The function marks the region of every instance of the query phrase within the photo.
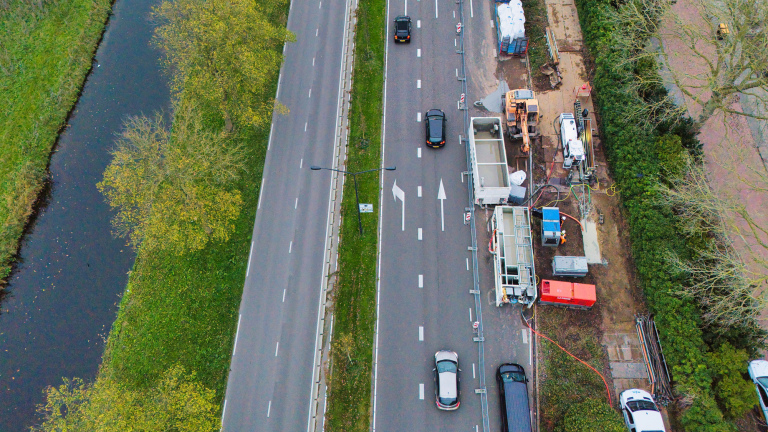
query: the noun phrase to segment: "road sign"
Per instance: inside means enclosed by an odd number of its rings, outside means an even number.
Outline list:
[[[373,211],[373,205],[371,204],[359,204],[360,213],[372,213]]]

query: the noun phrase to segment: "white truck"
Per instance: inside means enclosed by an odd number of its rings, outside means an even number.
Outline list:
[[[491,220],[492,236],[489,248],[494,258],[494,274],[496,307],[506,304],[520,303],[531,307],[537,298],[537,288],[535,279],[534,254],[532,241],[530,213],[528,207],[520,206],[496,206]]]
[[[468,131],[475,204],[482,205],[492,205],[505,204],[510,194],[510,180],[507,165],[507,161],[502,130],[502,119],[498,117],[472,117],[470,123],[470,127]]]

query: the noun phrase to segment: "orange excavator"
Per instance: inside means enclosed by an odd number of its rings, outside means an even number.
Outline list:
[[[539,124],[539,105],[535,94],[532,90],[524,89],[510,90],[504,97],[504,101],[503,105],[507,126],[507,134],[510,139],[518,139],[522,138],[523,143],[521,147],[522,153],[528,153],[530,149],[530,143],[531,139],[540,135]]]

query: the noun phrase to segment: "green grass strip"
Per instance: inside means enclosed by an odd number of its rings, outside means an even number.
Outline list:
[[[380,173],[372,172],[358,177],[360,201],[374,204],[374,214],[363,214],[363,236],[359,235],[354,187],[351,176],[346,178],[342,212],[341,240],[339,250],[339,281],[335,289],[334,320],[334,346],[331,353],[332,369],[330,376],[326,430],[349,432],[370,430],[372,358],[376,303],[376,258],[378,235]],[[347,151],[347,170],[352,172],[380,167],[381,161],[381,129],[386,27],[386,0],[361,0],[358,7],[352,94],[350,109],[350,139]]]
[[[15,1],[5,2],[6,8],[0,7],[0,106],[0,286],[9,275],[12,262],[25,226],[31,214],[33,205],[43,185],[52,148],[82,87],[111,8],[111,0],[63,0],[52,2],[35,2]]]
[[[546,6],[544,0],[522,0],[525,16],[526,17],[525,28],[526,35],[529,39],[528,58],[530,64],[531,74],[531,78],[534,82],[549,88],[548,78],[538,68],[550,60],[547,45],[545,34],[545,29],[548,25]]]

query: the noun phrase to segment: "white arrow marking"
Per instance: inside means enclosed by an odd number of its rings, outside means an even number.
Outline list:
[[[437,199],[440,200],[441,210],[441,223],[442,231],[444,231],[444,201],[446,198],[446,196],[443,184],[442,178],[441,178],[438,195]]]
[[[405,195],[403,190],[398,187],[395,180],[392,190],[395,201],[399,198],[402,202],[402,231],[406,230],[405,229],[404,216],[405,212],[404,211],[404,207]]]

